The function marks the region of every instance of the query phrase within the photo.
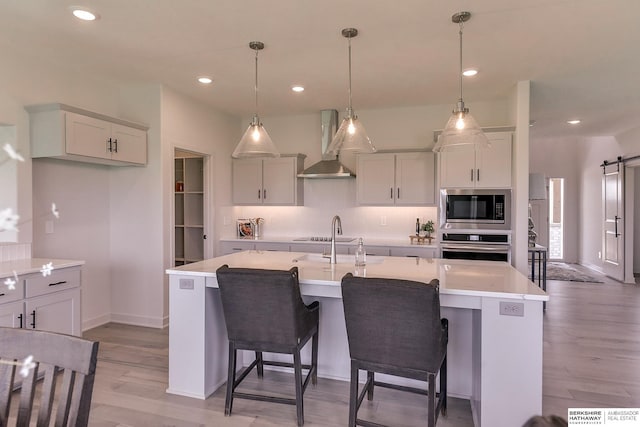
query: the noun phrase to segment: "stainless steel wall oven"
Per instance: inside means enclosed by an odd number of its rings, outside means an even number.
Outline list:
[[[452,259],[478,260],[511,262],[511,235],[507,233],[490,234],[486,233],[463,233],[456,232],[452,233],[442,233],[440,246],[441,258]]]

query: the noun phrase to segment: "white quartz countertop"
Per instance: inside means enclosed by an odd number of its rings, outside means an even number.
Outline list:
[[[78,260],[59,259],[37,258],[27,258],[29,259],[14,260],[10,261],[0,262],[0,278],[16,275],[30,274],[31,273],[40,272],[44,265],[51,263],[53,270],[61,268],[71,267],[83,265],[86,261]]]
[[[432,240],[431,244],[411,244],[409,235],[405,238],[363,238],[364,247],[370,246],[407,247],[412,247],[437,248],[437,242],[435,236]],[[254,242],[277,243],[304,244],[328,245],[331,242],[325,241],[299,240],[303,237],[292,237],[263,237],[256,239],[224,238],[219,240],[222,242]],[[336,245],[341,246],[357,246],[359,236],[355,236],[354,240],[349,242],[344,242],[336,241]]]
[[[339,255],[337,264],[332,265],[318,254],[309,254],[297,252],[259,251],[252,250],[235,253],[165,270],[168,274],[202,276],[215,279],[215,272],[220,266],[227,264],[231,267],[274,269],[287,269],[298,266],[300,284],[339,288],[342,277],[349,272],[366,277],[395,278],[427,282],[435,278],[440,280],[440,294],[493,297],[547,301],[549,296],[526,277],[506,262],[435,259],[404,257],[368,257],[366,267],[356,270],[353,255]],[[207,284],[217,287],[214,279]]]

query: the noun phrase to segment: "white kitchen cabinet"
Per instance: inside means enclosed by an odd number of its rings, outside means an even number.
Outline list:
[[[0,326],[42,330],[81,336],[81,313],[80,309],[81,299],[80,282],[81,272],[79,266],[66,268],[54,269],[49,276],[44,276],[40,273],[34,273],[19,275],[19,279],[15,290],[5,291],[3,296],[0,296]]]
[[[305,155],[299,154],[292,155],[282,155],[276,158],[234,159],[232,165],[232,193],[233,203],[237,205],[304,205],[303,193],[304,187],[302,178],[298,178],[297,174],[303,172]]]
[[[33,158],[48,157],[118,166],[119,165],[145,165],[147,161],[147,126],[114,118],[62,104],[48,104],[26,107],[30,114],[31,148],[31,154]]]
[[[511,188],[512,170],[512,132],[506,132],[486,133],[491,144],[491,148],[480,150],[467,150],[447,151],[439,153],[440,188]]]
[[[174,206],[175,216],[174,220],[175,246],[175,265],[182,265],[204,259],[204,208],[203,157],[176,157],[174,161],[175,177]]]
[[[24,327],[24,303],[21,299],[20,301],[16,302],[0,304],[0,327],[4,327],[19,328]]]
[[[401,153],[387,153],[363,154],[358,156],[357,165],[357,196],[358,204],[363,205],[388,206],[388,205],[409,206],[435,205],[435,161],[433,152],[405,152]]]

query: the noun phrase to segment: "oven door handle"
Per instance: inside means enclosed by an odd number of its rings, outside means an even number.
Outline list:
[[[509,247],[502,245],[491,246],[485,245],[481,246],[473,245],[448,245],[442,244],[440,249],[453,252],[501,252],[505,253],[509,251]]]

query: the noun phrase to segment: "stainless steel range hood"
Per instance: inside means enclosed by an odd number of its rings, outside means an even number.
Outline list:
[[[334,155],[326,152],[336,131],[338,126],[338,112],[335,110],[321,110],[322,134],[322,160],[306,169],[302,173],[297,175],[298,177],[319,179],[342,178],[348,178],[355,177],[355,174],[349,169],[340,163],[336,155]]]

